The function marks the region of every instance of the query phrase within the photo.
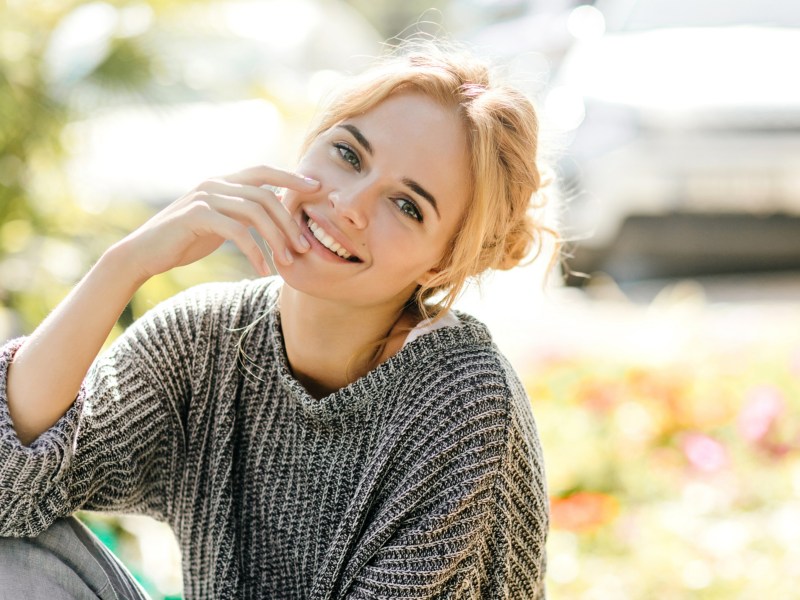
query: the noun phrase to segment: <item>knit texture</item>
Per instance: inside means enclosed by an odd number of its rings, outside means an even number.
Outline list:
[[[311,397],[291,374],[284,350],[277,300],[280,283],[273,279],[209,284],[190,289],[159,305],[133,324],[93,365],[74,404],[54,426],[28,447],[19,444],[6,403],[6,368],[22,340],[9,341],[0,354],[0,536],[35,536],[60,517],[81,509],[147,514],[170,524],[181,546],[185,599],[266,598],[543,598],[548,509],[541,450],[528,398],[512,368],[493,343],[485,326],[461,312],[458,326],[442,328],[418,338],[359,380],[321,400]]]

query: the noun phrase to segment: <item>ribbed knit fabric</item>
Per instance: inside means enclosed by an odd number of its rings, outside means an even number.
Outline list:
[[[21,445],[11,425],[6,400],[6,368],[21,340],[7,343],[0,356],[0,536],[34,536],[60,517],[81,509],[148,514],[171,525],[181,546],[185,599],[263,598],[543,598],[548,509],[541,450],[529,402],[518,379],[480,322],[460,312],[458,326],[442,328],[420,337],[358,381],[322,399],[313,399],[292,375],[286,359],[276,301],[280,284],[272,279],[234,283],[206,284],[182,293],[150,311],[126,331],[94,364],[72,408],[28,448]]]

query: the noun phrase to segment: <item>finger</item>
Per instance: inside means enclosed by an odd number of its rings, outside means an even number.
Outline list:
[[[280,231],[285,239],[289,241],[297,252],[303,253],[310,250],[310,245],[303,235],[298,224],[294,220],[276,195],[271,191],[258,187],[248,185],[234,184],[223,181],[211,180],[201,184],[200,190],[211,194],[225,196],[233,201],[237,198],[241,198],[252,203],[254,208],[242,206],[252,218],[257,229],[262,230],[258,223],[262,223],[267,230],[271,231],[273,222]],[[259,210],[265,210],[272,223],[264,222],[261,215],[257,214]]]
[[[286,265],[291,264],[295,260],[291,250],[287,245],[286,238],[274,221],[270,218],[261,205],[238,196],[225,196],[217,194],[202,195],[202,200],[213,210],[218,212],[246,227],[251,226],[255,228],[270,248],[276,261]]]
[[[233,242],[253,266],[260,275],[265,276],[270,274],[270,268],[261,250],[244,225],[235,219],[215,211],[205,211],[204,216],[206,232],[218,235]]]
[[[319,182],[314,179],[282,169],[265,165],[257,165],[229,175],[222,178],[223,180],[239,184],[255,186],[270,185],[278,187],[289,188],[301,192],[308,192],[316,190],[319,186]]]

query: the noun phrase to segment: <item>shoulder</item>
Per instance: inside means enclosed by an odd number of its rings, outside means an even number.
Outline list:
[[[397,356],[398,362],[402,365],[405,378],[418,381],[434,382],[444,395],[495,395],[507,399],[513,396],[526,395],[517,375],[507,359],[496,345],[486,325],[473,316],[457,311],[455,324],[429,332],[408,343]]]
[[[404,401],[422,411],[425,405],[436,406],[445,413],[444,419],[451,422],[458,429],[465,419],[476,418],[489,420],[503,429],[517,427],[519,422],[532,419],[530,404],[525,390],[512,366],[493,341],[488,328],[475,317],[459,312],[457,325],[444,327],[423,335],[406,345],[395,357],[394,380]]]
[[[162,319],[188,321],[197,324],[207,321],[220,322],[227,325],[233,325],[238,321],[247,320],[259,315],[271,307],[276,299],[280,284],[278,279],[272,277],[232,282],[211,282],[197,285],[182,291],[162,302],[142,316],[144,320]]]
[[[440,416],[439,431],[446,435],[462,436],[464,428],[481,430],[506,450],[518,451],[523,450],[530,462],[541,468],[541,448],[531,402],[526,390],[513,366],[493,341],[486,325],[466,313],[458,312],[459,325],[439,329],[420,337],[407,345],[397,356],[403,359],[402,376],[398,378],[409,403],[421,412],[435,408]]]
[[[148,354],[153,354],[157,348],[167,347],[186,355],[196,353],[199,344],[205,347],[212,343],[224,343],[235,338],[242,328],[256,321],[258,317],[264,315],[274,303],[271,298],[277,298],[279,282],[271,278],[264,279],[206,283],[188,288],[161,302],[147,311],[125,330],[113,345],[114,353],[127,352],[138,347]]]
[[[231,282],[211,282],[197,285],[180,292],[167,301],[174,305],[183,306],[200,307],[213,310],[223,308],[240,307],[244,310],[257,310],[264,306],[268,306],[271,300],[277,299],[277,293],[280,287],[280,280],[274,277],[247,279]]]

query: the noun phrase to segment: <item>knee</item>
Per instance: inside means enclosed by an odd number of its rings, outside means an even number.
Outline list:
[[[66,519],[60,519],[38,537],[30,538],[0,538],[0,599],[23,598],[60,600],[58,599],[96,597],[91,586],[77,567],[86,559],[86,550],[77,538]]]

